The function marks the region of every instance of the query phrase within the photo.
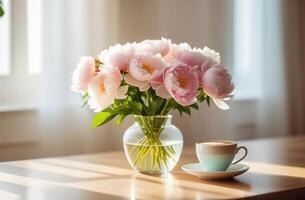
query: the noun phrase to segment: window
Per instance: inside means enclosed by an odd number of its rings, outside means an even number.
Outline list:
[[[3,9],[5,10],[5,14],[0,20],[0,74],[1,76],[10,74],[11,58],[11,43],[12,45],[11,38],[12,31],[11,28],[11,1],[7,0],[3,0]]]
[[[0,111],[5,111],[31,109],[37,106],[38,80],[41,67],[41,39],[41,19],[42,15],[41,8],[41,0],[14,1],[10,0],[3,0],[3,7],[5,12],[4,16],[0,19]]]
[[[261,94],[261,68],[263,60],[263,42],[262,38],[263,30],[263,0],[235,0],[234,3],[234,71],[234,75],[236,88],[236,92],[235,97],[238,99],[254,99],[258,98]]]
[[[41,0],[27,0],[27,44],[28,70],[30,74],[39,74],[41,70],[42,58],[41,52],[42,52],[41,46],[42,40],[42,9]]]

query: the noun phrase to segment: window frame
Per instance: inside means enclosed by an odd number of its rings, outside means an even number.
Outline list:
[[[38,110],[38,101],[39,81],[40,77],[39,74],[40,70],[36,67],[36,69],[29,65],[29,58],[36,56],[32,53],[38,50],[27,48],[31,46],[29,40],[31,31],[29,31],[29,24],[33,25],[29,19],[33,18],[33,12],[31,18],[29,18],[29,11],[32,11],[29,6],[33,2],[42,0],[13,1],[11,0],[5,0],[3,1],[5,12],[4,19],[7,20],[6,29],[10,31],[8,33],[9,41],[9,57],[6,59],[9,60],[8,73],[4,73],[0,75],[0,112],[7,112],[29,110]],[[41,41],[39,41],[39,45],[41,45]]]

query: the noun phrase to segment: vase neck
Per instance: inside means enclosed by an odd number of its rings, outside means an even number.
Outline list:
[[[171,121],[172,117],[171,115],[159,116],[148,116],[134,115],[134,120],[136,124],[142,128],[163,128],[169,125],[171,125]]]

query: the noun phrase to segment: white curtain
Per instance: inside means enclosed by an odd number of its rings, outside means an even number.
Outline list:
[[[282,18],[283,1],[273,0],[268,1],[263,1],[263,18],[262,29],[263,33],[262,44],[262,55],[261,76],[262,95],[260,97],[258,107],[258,136],[263,137],[278,136],[290,134],[289,131],[287,99],[287,81],[285,73],[286,68],[284,54],[284,36]]]
[[[261,1],[262,5],[262,10],[260,13],[262,18],[261,29],[260,29],[262,37],[261,44],[262,44],[261,55],[262,55],[261,64],[257,66],[260,73],[260,82],[256,83],[261,86],[261,94],[258,100],[256,117],[257,125],[256,136],[261,137],[266,137],[288,135],[305,133],[305,105],[304,62],[304,51],[305,47],[304,38],[304,30],[305,25],[304,14],[305,3],[301,0],[286,1],[272,0],[268,1],[258,0],[257,1],[251,0],[256,3]]]
[[[81,102],[80,96],[70,90],[71,80],[72,73],[81,56],[90,55],[96,56],[100,50],[116,42],[117,42],[116,30],[117,26],[117,5],[118,1],[80,0],[45,0],[43,3],[43,40],[42,44],[43,48],[43,59],[42,72],[40,82],[40,106],[39,111],[40,135],[45,144],[45,148],[52,151],[70,153],[115,149],[121,142],[121,133],[124,126],[115,129],[115,125],[110,125],[97,129],[91,129],[90,124],[93,116],[93,112],[87,108],[80,109]]]

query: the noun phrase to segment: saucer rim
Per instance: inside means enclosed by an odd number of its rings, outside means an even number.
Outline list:
[[[186,172],[194,172],[214,174],[224,173],[228,173],[245,172],[247,171],[251,168],[247,165],[242,163],[238,163],[234,164],[235,165],[240,165],[242,168],[236,170],[230,171],[224,170],[226,171],[212,171],[200,170],[196,170],[188,168],[187,168],[184,166],[191,165],[201,164],[199,162],[197,163],[191,163],[185,164],[181,166],[182,170],[184,170]],[[232,165],[231,164],[228,168],[232,166],[234,166]]]

